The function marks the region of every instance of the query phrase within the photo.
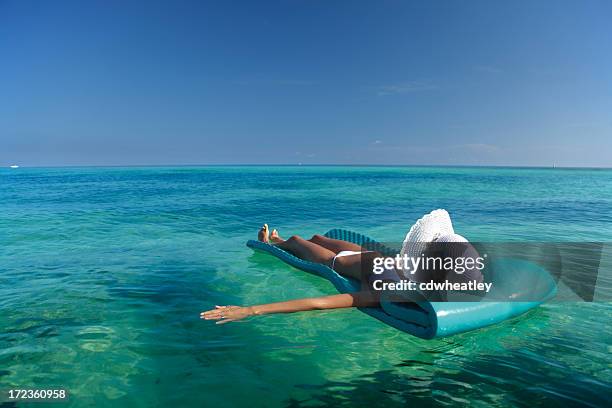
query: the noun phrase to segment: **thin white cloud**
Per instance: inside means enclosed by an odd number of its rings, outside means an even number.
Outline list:
[[[313,158],[318,156],[317,155],[316,153],[304,153],[296,150],[295,155],[298,156],[309,158]]]
[[[289,86],[308,86],[313,85],[317,82],[314,81],[297,79],[246,79],[242,80],[237,80],[233,81],[234,84],[241,85],[266,85]]]
[[[396,95],[411,93],[415,92],[433,90],[438,89],[438,87],[430,82],[420,81],[408,81],[406,82],[401,82],[396,84],[381,86],[377,88],[377,93],[379,96]]]
[[[269,80],[265,82],[268,83],[276,85],[282,85],[303,86],[307,86],[315,84],[315,81],[306,80],[294,79],[277,79],[273,80]]]
[[[408,151],[412,154],[427,155],[441,155],[445,157],[450,154],[471,154],[479,157],[484,156],[495,155],[505,150],[501,147],[496,145],[483,143],[451,144],[422,145],[420,144],[405,144],[385,145],[372,142],[372,145],[376,145],[377,150],[395,151],[397,152]]]
[[[496,145],[481,143],[466,143],[457,147],[464,149],[477,153],[488,153],[486,154],[495,153],[502,151],[500,147]]]

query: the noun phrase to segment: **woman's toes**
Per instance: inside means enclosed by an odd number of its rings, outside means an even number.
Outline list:
[[[270,235],[270,240],[276,243],[279,242],[283,241],[280,237],[278,232],[275,228]]]
[[[258,235],[258,240],[264,242],[269,242],[268,225],[266,224],[264,224],[262,228],[259,230]]]

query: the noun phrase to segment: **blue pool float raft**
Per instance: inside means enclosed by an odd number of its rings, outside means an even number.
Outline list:
[[[547,271],[538,265],[524,260],[505,258],[489,263],[486,280],[495,282],[491,291],[478,301],[460,301],[430,302],[423,298],[419,299],[407,300],[399,302],[385,299],[385,293],[381,297],[381,307],[373,308],[358,308],[363,312],[395,328],[424,339],[440,338],[488,326],[515,317],[532,309],[556,295],[556,283]],[[249,240],[246,245],[253,249],[264,251],[297,268],[329,280],[340,293],[353,293],[361,290],[361,283],[354,279],[342,276],[326,265],[303,260],[275,246],[256,240]],[[333,229],[324,234],[327,237],[351,242],[380,252],[386,256],[395,256],[396,251],[364,235],[342,229]],[[507,298],[513,301],[498,301]]]

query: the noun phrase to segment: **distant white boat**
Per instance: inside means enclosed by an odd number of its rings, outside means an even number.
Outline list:
[[[17,165],[10,165],[12,166],[8,166],[13,169],[19,168],[19,166]]]

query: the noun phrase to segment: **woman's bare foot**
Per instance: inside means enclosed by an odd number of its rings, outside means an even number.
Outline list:
[[[258,240],[262,242],[268,243],[269,241],[269,234],[268,225],[266,224],[264,224],[258,233]]]
[[[279,236],[277,229],[273,229],[269,237],[270,241],[276,244],[283,242],[285,241]]]

